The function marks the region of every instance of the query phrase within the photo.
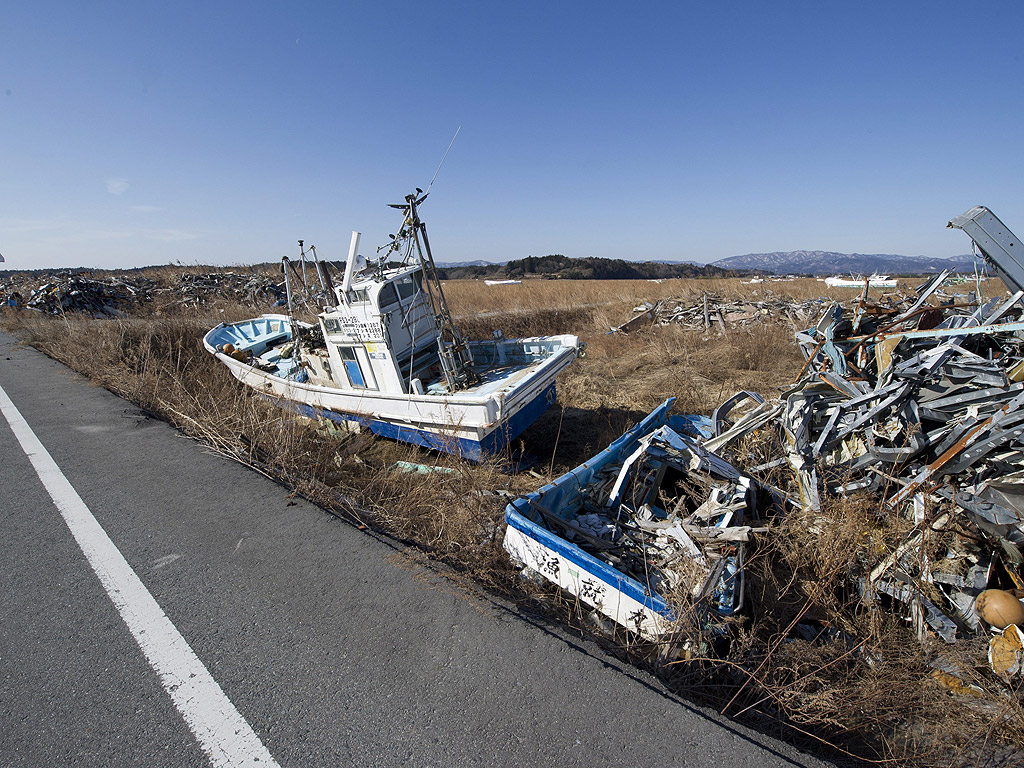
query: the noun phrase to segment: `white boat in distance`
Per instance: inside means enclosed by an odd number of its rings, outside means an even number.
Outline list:
[[[241,382],[310,416],[352,422],[378,435],[477,460],[485,454],[498,453],[556,402],[555,376],[583,353],[585,346],[572,334],[506,340],[497,330],[491,340],[466,342],[454,325],[437,275],[423,223],[416,208],[427,197],[419,189],[394,207],[404,212],[403,223],[382,257],[368,263],[357,255],[360,233],[354,232],[342,285],[335,287],[324,265],[314,261],[326,301],[314,324],[293,318],[288,259],[284,260],[289,299],[289,314],[269,314],[241,322],[216,326],[205,335],[204,344]],[[402,257],[398,264],[388,258],[397,253]]]
[[[868,277],[841,277],[835,276],[825,278],[824,283],[830,287],[843,287],[864,288],[866,282],[869,288],[895,288],[897,285],[897,280],[886,275],[879,275],[875,274]]]

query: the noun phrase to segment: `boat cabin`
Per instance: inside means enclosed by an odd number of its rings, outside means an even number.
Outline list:
[[[329,379],[338,388],[404,394],[431,391],[439,385],[433,383],[439,369],[438,348],[438,325],[423,283],[422,267],[414,265],[384,271],[383,275],[356,275],[347,291],[336,287],[337,305],[322,312],[319,317],[326,345],[326,364],[323,371],[314,371],[314,377]],[[439,391],[445,391],[442,377]]]

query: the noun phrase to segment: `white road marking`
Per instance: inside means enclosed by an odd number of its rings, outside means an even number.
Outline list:
[[[1,386],[0,409],[94,571],[175,705],[215,768],[234,768],[242,766],[273,768],[278,764],[150,594],[37,437]]]

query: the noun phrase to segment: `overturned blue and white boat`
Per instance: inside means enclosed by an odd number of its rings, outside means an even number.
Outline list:
[[[693,416],[668,416],[671,398],[596,456],[542,488],[507,505],[504,547],[519,565],[553,583],[627,630],[659,642],[679,630],[682,613],[690,612],[688,626],[713,631],[722,617],[731,616],[742,607],[744,587],[743,560],[748,540],[764,517],[778,506],[780,495],[702,446],[700,440],[712,437],[719,421]]]
[[[417,208],[426,196],[417,191],[396,207],[404,212],[404,222],[381,258],[368,263],[357,254],[360,233],[354,233],[342,285],[336,286],[318,261],[315,265],[326,299],[315,323],[295,320],[289,303],[289,314],[269,314],[242,322],[218,325],[206,334],[203,344],[242,382],[309,415],[357,425],[372,433],[476,460],[504,449],[556,401],[555,378],[586,348],[575,335],[506,339],[496,330],[493,340],[465,341],[451,318]],[[397,252],[401,260],[388,260]]]

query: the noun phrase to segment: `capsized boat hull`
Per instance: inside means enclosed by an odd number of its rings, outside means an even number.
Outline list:
[[[514,560],[572,595],[627,630],[656,641],[676,634],[678,617],[664,596],[671,594],[689,602],[703,628],[718,636],[724,632],[721,620],[739,610],[743,602],[743,549],[752,529],[746,522],[759,517],[770,490],[702,446],[700,441],[713,436],[712,420],[699,416],[667,416],[671,398],[599,454],[539,490],[511,502],[506,509],[507,529],[503,544]]]
[[[669,399],[592,459],[535,492],[515,500],[506,507],[505,519],[507,524],[503,547],[514,559],[619,624],[649,637],[657,637],[666,630],[671,619],[671,611],[663,598],[646,590],[644,586],[546,527],[531,507],[541,501],[548,510],[581,506],[583,492],[602,468],[619,462],[635,449],[641,437],[666,423],[668,409],[674,399]]]
[[[485,381],[479,386],[452,394],[428,394],[355,391],[298,380],[267,371],[220,351],[226,341],[239,350],[258,357],[291,338],[290,319],[284,315],[265,315],[252,320],[216,327],[206,334],[203,345],[242,383],[308,416],[353,422],[378,435],[477,460],[504,449],[556,401],[555,377],[579,355],[582,346],[574,335],[479,342],[481,358],[499,344],[506,358],[516,354],[537,357],[537,362],[510,370],[483,370]]]

